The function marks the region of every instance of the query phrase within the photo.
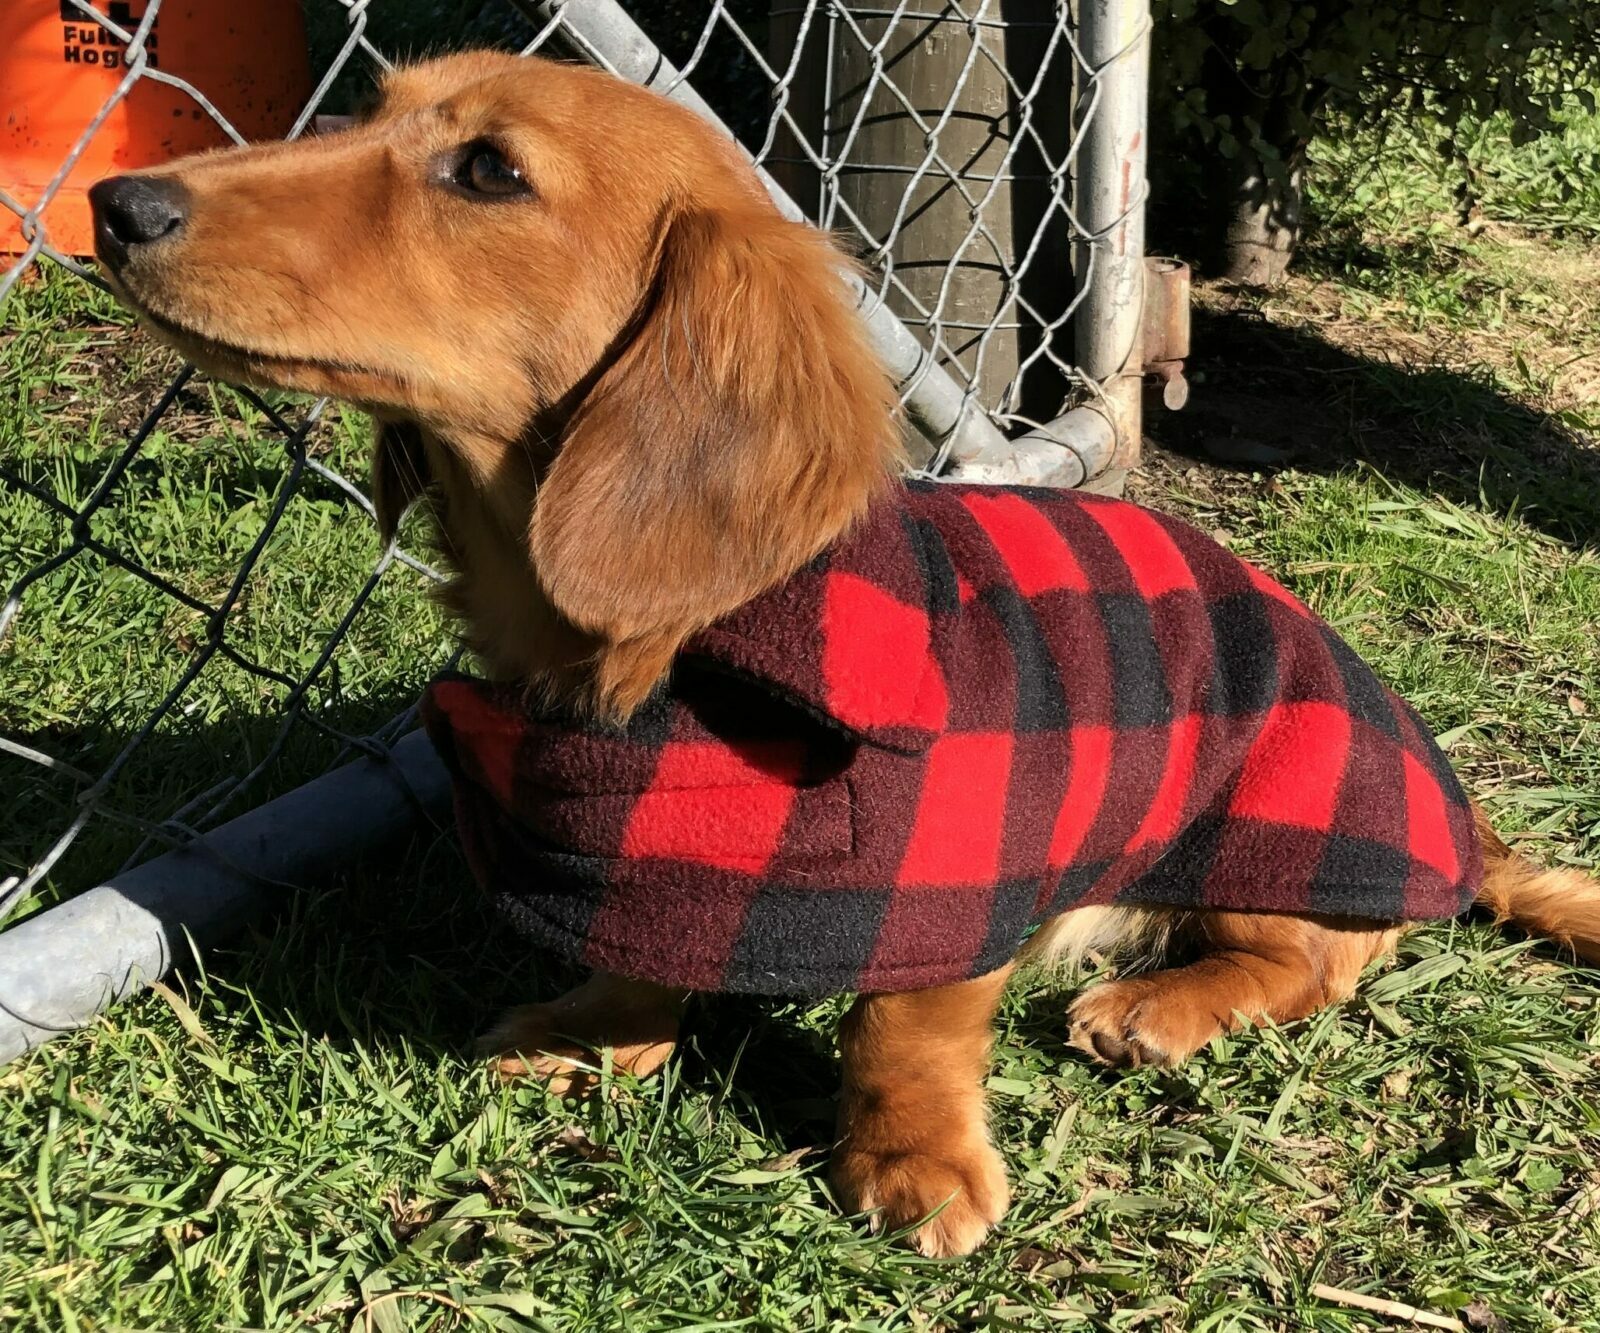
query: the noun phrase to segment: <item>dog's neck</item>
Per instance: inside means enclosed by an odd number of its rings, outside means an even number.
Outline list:
[[[462,462],[460,443],[423,432],[432,486],[429,497],[441,557],[452,576],[437,596],[442,606],[461,629],[463,639],[492,679],[511,682],[556,670],[569,673],[593,656],[597,646],[559,616],[540,587],[527,547],[526,532],[539,481],[539,469],[531,465],[487,481]]]
[[[552,451],[525,445],[498,453],[519,461],[492,478],[477,477],[462,462],[462,441],[445,442],[424,432],[433,487],[432,502],[441,556],[454,575],[438,595],[440,603],[461,628],[462,637],[492,679],[525,683],[536,697],[590,715],[622,722],[644,701],[667,674],[683,643],[706,626],[699,622],[665,627],[659,632],[619,642],[588,633],[563,616],[547,597],[527,540],[542,475]],[[827,545],[841,537],[850,524],[842,521],[837,532],[819,534]],[[805,562],[798,559],[771,587],[798,572]],[[871,487],[863,486],[859,510],[865,510]],[[729,551],[727,560],[737,565],[740,553]]]

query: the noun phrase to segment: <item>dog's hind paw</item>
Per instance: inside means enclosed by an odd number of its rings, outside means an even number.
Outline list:
[[[1161,997],[1142,978],[1097,983],[1076,1000],[1068,1010],[1069,1043],[1100,1062],[1116,1067],[1173,1066],[1213,1034],[1217,1026],[1214,1021],[1200,1024],[1208,1031],[1173,1033],[1162,1022]],[[1195,1015],[1184,1016],[1183,1027],[1196,1027]]]

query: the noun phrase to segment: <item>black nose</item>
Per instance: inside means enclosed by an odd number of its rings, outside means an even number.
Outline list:
[[[131,247],[158,241],[175,233],[184,225],[188,210],[188,192],[180,182],[173,178],[133,176],[117,176],[100,181],[90,189],[89,196],[95,223],[96,248],[101,258],[115,265],[125,260]]]

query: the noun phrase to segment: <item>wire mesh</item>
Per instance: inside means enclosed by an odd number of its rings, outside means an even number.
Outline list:
[[[1072,7],[1060,0],[923,0],[874,5],[827,0],[717,0],[624,8],[608,0],[518,0],[517,8],[542,24],[527,52],[555,45],[672,96],[691,86],[730,127],[797,213],[831,230],[866,269],[872,302],[884,304],[908,326],[927,355],[900,385],[914,421],[924,377],[939,370],[953,378],[966,410],[1009,434],[1044,425],[1100,388],[1079,371],[1073,353],[1073,316],[1096,285],[1096,273],[1119,226],[1144,206],[1144,181],[1133,180],[1118,215],[1091,229],[1075,208],[1075,167],[1111,84],[1124,74],[1121,50],[1097,65],[1085,57]],[[638,23],[670,41],[675,62],[638,58]],[[923,468],[937,474],[947,459],[950,439],[936,434]],[[1134,4],[1136,42],[1149,36],[1145,8]]]
[[[360,425],[335,406],[221,386],[137,343],[102,298],[72,306],[80,341],[52,380],[23,384],[28,318],[0,326],[22,399],[48,413],[76,403],[83,425],[50,425],[19,407],[15,437],[0,439],[0,580],[0,789],[12,794],[0,830],[0,924],[169,845],[180,845],[270,791],[308,779],[354,751],[380,756],[410,721],[405,698],[452,653],[449,636],[420,594],[440,575],[405,539],[384,547],[362,484]],[[870,295],[910,327],[925,350],[900,386],[913,421],[929,384],[954,382],[963,408],[1008,433],[1047,421],[1096,388],[1074,368],[1070,329],[1109,229],[1091,235],[1073,211],[1073,165],[1102,95],[1102,74],[1085,63],[1068,6],[1048,0],[846,4],[830,0],[659,0],[622,7],[605,0],[557,0],[506,7],[488,37],[519,50],[583,58],[677,95],[692,89],[735,132],[797,211],[834,230],[863,263]],[[22,251],[0,276],[0,299],[26,281],[22,302],[51,314],[52,282],[99,284],[94,271],[54,246],[40,218],[91,141],[141,79],[176,88],[232,142],[243,139],[210,96],[151,57],[161,0],[97,7],[86,0],[62,0],[62,23],[99,26],[122,74],[41,193],[24,199],[0,189]],[[353,89],[391,67],[379,29],[388,21],[401,42],[448,19],[451,5],[372,0],[304,0],[323,49],[312,91],[287,137],[313,132],[318,114],[348,111]],[[922,466],[937,473],[949,437],[931,441]],[[68,439],[65,462],[38,443]],[[149,405],[123,424],[141,394]]]

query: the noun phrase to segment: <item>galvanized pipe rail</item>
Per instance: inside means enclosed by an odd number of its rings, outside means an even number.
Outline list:
[[[92,1021],[96,1015],[166,974],[181,959],[228,936],[285,900],[289,893],[327,883],[340,868],[381,854],[412,833],[441,825],[449,810],[449,778],[425,736],[412,731],[379,758],[366,757],[331,772],[73,898],[0,933],[0,1064]]]

